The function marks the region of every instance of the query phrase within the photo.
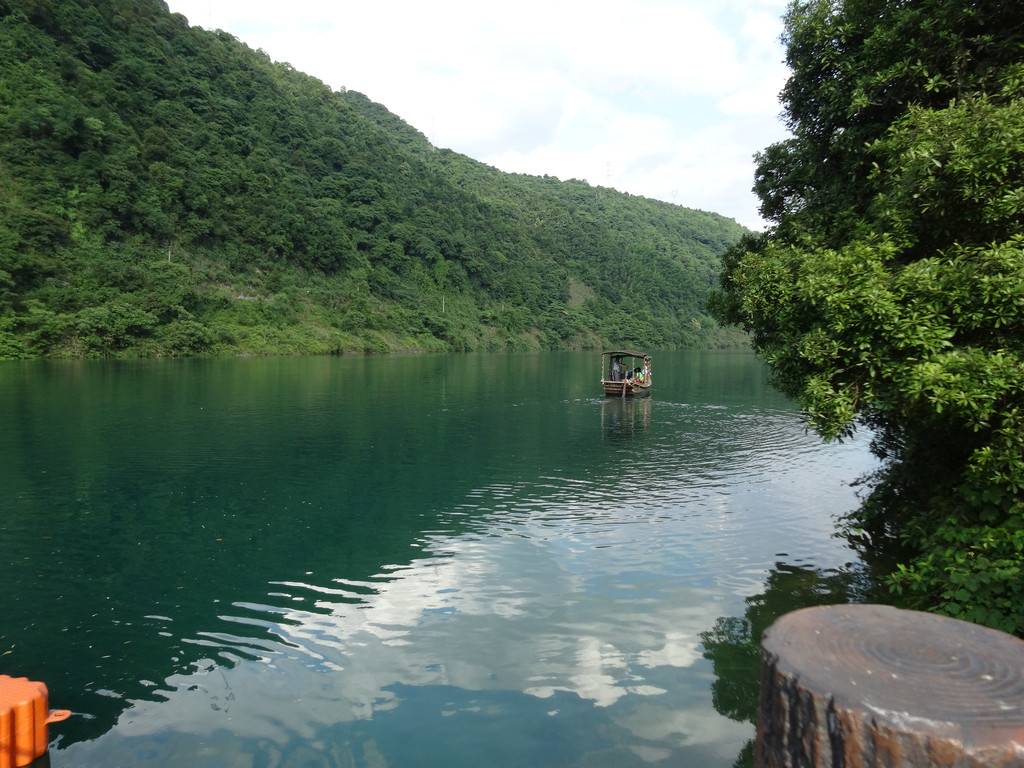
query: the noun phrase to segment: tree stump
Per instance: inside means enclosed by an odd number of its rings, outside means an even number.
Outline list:
[[[1024,641],[1002,632],[947,617],[877,605],[838,605],[807,608],[780,617],[762,637],[762,678],[755,758],[757,768],[959,768],[1024,766]]]

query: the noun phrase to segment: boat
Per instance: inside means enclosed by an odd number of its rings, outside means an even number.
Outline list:
[[[601,358],[601,382],[605,395],[609,397],[640,397],[649,395],[652,382],[651,369],[651,358],[647,353],[631,350],[603,351]]]

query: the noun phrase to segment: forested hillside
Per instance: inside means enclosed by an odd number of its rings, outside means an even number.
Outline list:
[[[421,133],[360,93],[340,93],[222,32],[202,31],[158,0],[0,0],[0,359],[41,356],[131,356],[593,347],[611,343],[653,347],[702,346],[729,341],[702,309],[719,271],[719,256],[745,232],[731,219],[571,181],[506,174],[450,151],[434,149]]]

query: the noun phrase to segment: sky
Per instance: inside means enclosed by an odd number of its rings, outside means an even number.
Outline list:
[[[287,0],[167,0],[171,11],[185,15],[192,25],[227,31],[251,47],[329,84],[334,90],[357,90],[404,119],[440,148],[448,148],[506,172],[573,178],[637,195],[722,214],[752,229],[764,229],[753,187],[754,153],[786,137],[778,95],[788,77],[780,37],[787,0],[525,0],[513,4],[462,0]]]

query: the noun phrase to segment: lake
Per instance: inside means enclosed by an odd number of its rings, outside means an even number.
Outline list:
[[[0,672],[46,682],[52,707],[72,709],[71,719],[50,726],[52,766],[343,766],[347,767],[732,766],[749,754],[757,692],[757,632],[776,615],[809,604],[863,599],[875,585],[868,569],[835,533],[837,518],[858,505],[852,482],[875,467],[866,436],[831,445],[808,433],[793,405],[765,384],[766,370],[748,351],[654,353],[652,397],[636,401],[603,398],[596,352],[205,360],[0,362],[0,570]]]

